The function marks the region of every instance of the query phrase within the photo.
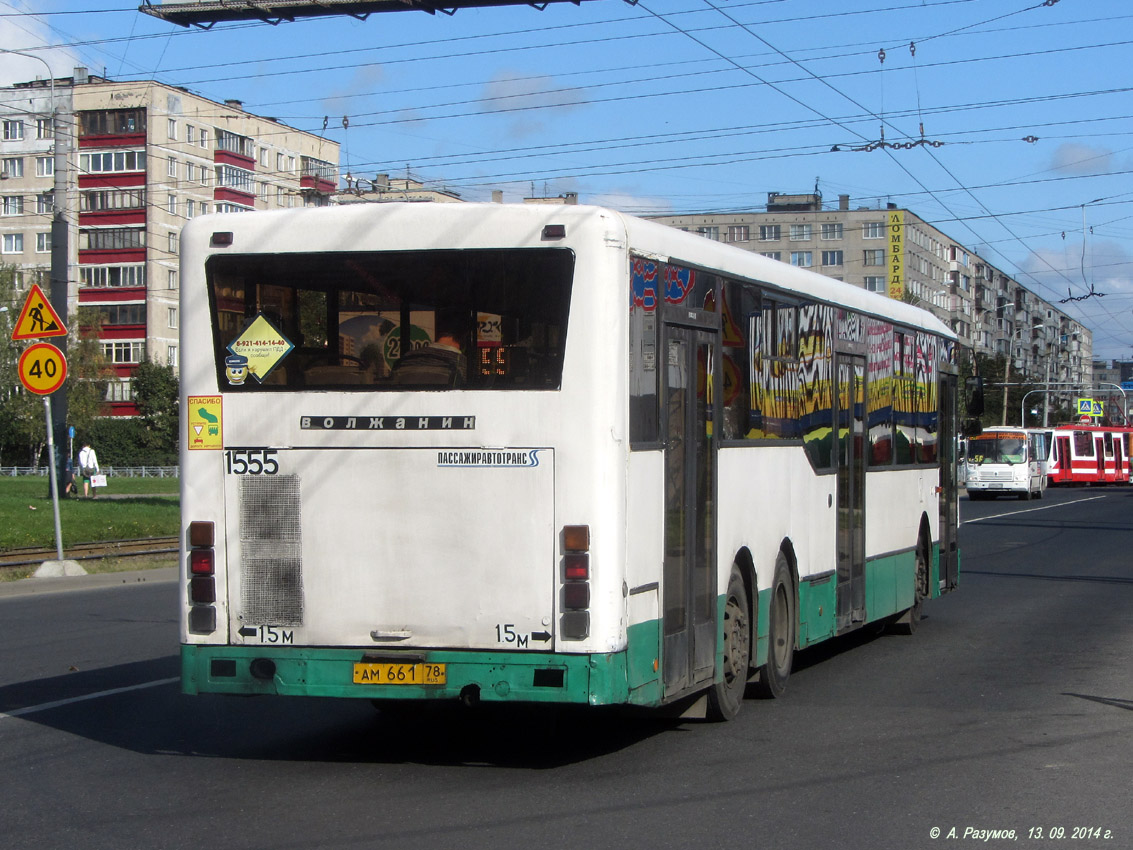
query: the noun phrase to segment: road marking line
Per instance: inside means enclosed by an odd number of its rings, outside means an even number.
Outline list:
[[[1090,497],[1062,503],[1031,508],[994,515],[962,520],[960,524],[964,524],[998,518],[1012,516],[1019,514],[1056,508],[1105,498],[1104,494],[1094,497]]]
[[[17,709],[6,713],[0,712],[0,720],[7,718],[16,717],[64,706],[93,699],[116,695],[127,692],[170,684],[180,681],[180,677],[172,677],[134,685],[102,691],[85,695]]]

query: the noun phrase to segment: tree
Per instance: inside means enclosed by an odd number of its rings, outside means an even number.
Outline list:
[[[0,435],[0,453],[9,463],[38,466],[46,441],[44,407],[40,397],[25,390],[20,383],[18,372],[18,362],[25,345],[11,340],[12,330],[21,310],[26,296],[19,289],[21,271],[16,265],[0,265],[0,315],[5,317],[0,323]]]
[[[109,382],[116,377],[113,367],[104,357],[99,340],[101,333],[102,314],[97,308],[79,307],[68,349],[69,375],[67,380],[68,402],[68,422],[79,432],[85,435],[95,419],[105,412],[105,398]]]
[[[146,358],[137,367],[133,377],[134,400],[139,412],[139,417],[145,428],[145,447],[152,458],[158,462],[176,463],[178,450],[179,420],[178,400],[179,396],[179,384],[171,366],[159,366]]]

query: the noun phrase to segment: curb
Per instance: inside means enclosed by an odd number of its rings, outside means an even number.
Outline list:
[[[78,590],[89,590],[128,585],[173,583],[178,580],[178,567],[164,567],[155,569],[127,572],[100,573],[76,576],[41,577],[33,577],[10,582],[0,583],[0,599],[23,597],[47,593],[53,593]]]

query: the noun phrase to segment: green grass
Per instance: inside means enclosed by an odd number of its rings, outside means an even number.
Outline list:
[[[64,547],[78,543],[179,535],[180,524],[179,481],[173,478],[111,478],[106,488],[99,490],[102,495],[132,494],[138,497],[125,500],[69,498],[60,500],[60,522]],[[52,502],[49,496],[49,480],[45,477],[0,477],[0,550],[27,547],[53,547],[55,543]]]

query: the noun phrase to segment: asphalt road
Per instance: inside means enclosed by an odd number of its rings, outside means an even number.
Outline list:
[[[1041,502],[964,502],[960,591],[931,603],[915,636],[853,636],[799,655],[785,699],[747,702],[737,722],[719,725],[608,713],[553,711],[419,711],[407,717],[380,717],[367,702],[183,697],[177,688],[176,585],[157,575],[100,580],[103,586],[27,595],[6,586],[0,593],[0,844],[6,850],[124,848],[583,848],[931,848],[949,845],[1133,847],[1133,533],[1133,488],[1050,491]],[[64,579],[83,588],[98,582]]]

